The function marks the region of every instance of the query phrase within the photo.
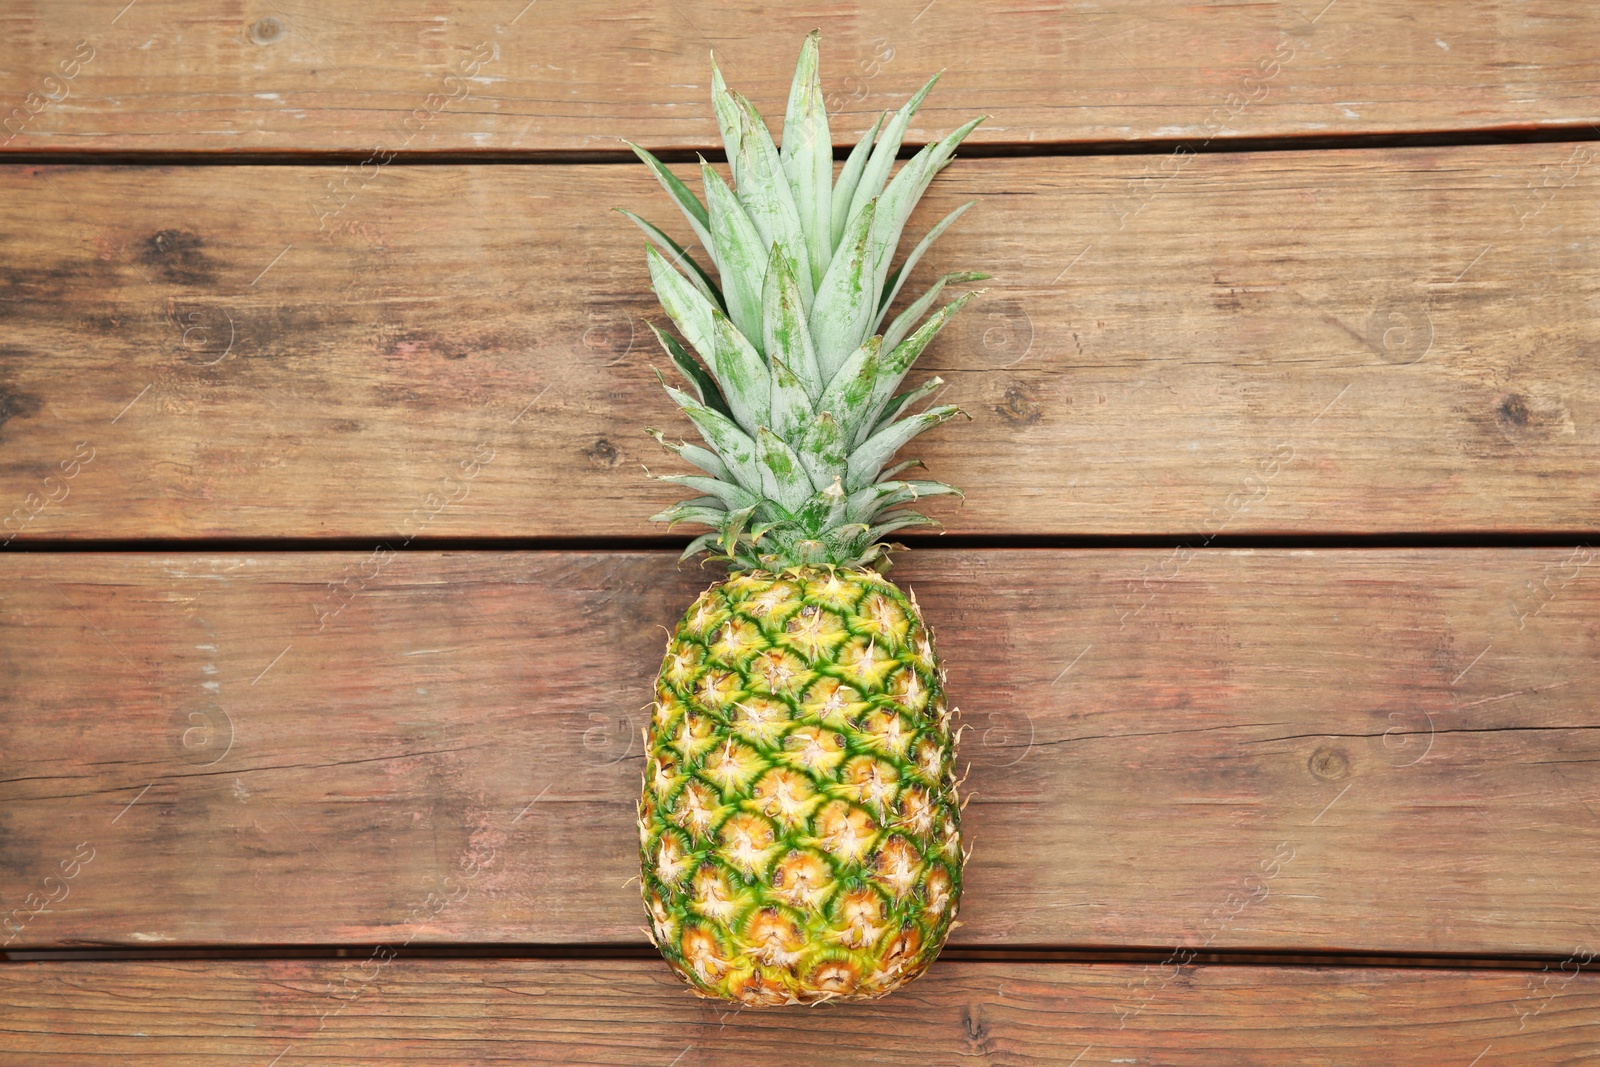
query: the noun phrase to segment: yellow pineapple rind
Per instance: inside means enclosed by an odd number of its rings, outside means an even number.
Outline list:
[[[962,861],[953,731],[933,642],[915,601],[874,570],[800,567],[778,573],[742,572],[706,591],[685,614],[667,645],[649,729],[640,815],[642,888],[653,939],[667,961],[698,995],[755,1004],[781,1004],[882,996],[920,975],[936,957],[954,923],[960,896]]]

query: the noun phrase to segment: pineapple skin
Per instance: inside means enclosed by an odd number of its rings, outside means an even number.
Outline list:
[[[744,572],[710,588],[688,609],[669,641],[657,684],[639,813],[643,892],[653,941],[674,970],[700,995],[760,1006],[882,996],[921,974],[935,959],[956,921],[963,863],[951,717],[932,640],[914,599],[871,569],[798,567],[780,573]]]

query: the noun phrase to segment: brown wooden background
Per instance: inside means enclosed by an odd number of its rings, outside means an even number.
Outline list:
[[[0,894],[0,1063],[791,1063],[799,1056],[895,1063],[1585,1064],[1600,1055],[1600,676],[1600,126],[1600,10],[1578,1],[1115,3],[662,4],[39,2],[0,14]],[[768,114],[780,113],[796,47],[816,25],[841,145],[940,67],[946,73],[909,140],[990,114],[912,224],[981,198],[919,270],[986,269],[992,288],[925,357],[974,420],[932,434],[918,454],[969,494],[898,566],[937,629],[968,729],[973,855],[963,928],[930,976],[886,1001],[802,1011],[731,1011],[690,998],[646,945],[632,872],[638,729],[666,625],[711,574],[672,564],[679,543],[643,520],[668,498],[641,470],[672,467],[640,428],[678,424],[658,386],[640,236],[610,206],[670,223],[670,207],[617,140],[625,136],[684,161],[714,145],[706,53]]]

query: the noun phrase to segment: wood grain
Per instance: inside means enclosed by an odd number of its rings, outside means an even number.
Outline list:
[[[984,267],[997,277],[924,358],[973,418],[918,440],[935,475],[967,489],[966,507],[936,502],[932,510],[961,534],[1224,534],[1274,532],[1593,531],[1600,522],[1600,201],[1587,145],[957,162],[937,183],[912,232],[973,196],[983,200],[923,263],[925,274]],[[665,364],[644,323],[664,320],[649,295],[639,233],[607,208],[626,203],[667,224],[669,207],[639,166],[392,167],[341,192],[340,209],[318,229],[326,168],[10,168],[0,171],[0,509],[8,538],[198,537],[636,536],[663,532],[644,520],[673,496],[642,471],[676,469],[641,427],[689,433],[650,369]],[[94,453],[73,480],[59,476],[81,449]]]
[[[1091,8],[1010,1],[980,6],[923,0],[784,8],[687,0],[617,9],[597,0],[527,7],[523,0],[354,9],[297,1],[219,6],[191,0],[145,0],[126,9],[85,0],[21,0],[0,13],[7,54],[0,96],[12,124],[0,130],[6,152],[185,151],[506,152],[615,151],[621,137],[661,147],[699,149],[716,142],[707,98],[708,54],[713,47],[731,82],[767,112],[781,115],[798,41],[814,26],[823,29],[825,85],[841,143],[853,140],[881,107],[896,106],[935,70],[947,73],[910,136],[920,141],[979,112],[992,116],[976,141],[1027,145],[1157,138],[1203,141],[1250,137],[1562,127],[1583,131],[1594,121],[1600,66],[1587,42],[1600,38],[1600,19],[1592,5],[1566,0],[1390,3],[1374,0],[1305,5],[1285,2],[1197,6],[1173,0],[1124,0]]]
[[[1592,872],[1600,835],[1600,729],[1592,700],[1600,654],[1600,586],[1594,554],[1564,550],[925,552],[895,571],[925,605],[967,725],[960,756],[972,765],[966,821],[974,851],[957,943],[1560,955],[1600,939]],[[664,632],[707,577],[658,553],[405,554],[30,554],[0,559],[0,667],[9,713],[0,720],[0,867],[14,950],[25,946],[448,943],[642,944],[633,807],[643,763],[637,742]],[[19,922],[27,894],[59,902]]]
[[[1176,1067],[1350,1063],[1411,1065],[1591,1063],[1600,1019],[1600,981],[1576,963],[1544,972],[1226,967],[1147,968],[1137,966],[943,962],[905,990],[876,1003],[747,1010],[694,999],[659,961],[359,960],[347,961],[38,963],[0,967],[7,1047],[30,1063],[203,1064],[345,1062],[402,1066],[500,1061],[551,1064],[702,1064],[779,1065],[810,1057],[905,1065],[958,1062],[1099,1065],[1154,1061]]]

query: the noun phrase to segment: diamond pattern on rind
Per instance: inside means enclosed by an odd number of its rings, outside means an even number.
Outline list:
[[[944,724],[942,682],[930,640],[914,602],[880,575],[843,571],[782,576],[744,574],[705,592],[686,613],[663,659],[656,712],[650,722],[641,817],[642,886],[653,937],[670,965],[699,993],[765,1003],[881,994],[923,971],[942,945],[960,900],[959,854],[950,733]],[[870,937],[841,926],[845,900],[870,919]]]

